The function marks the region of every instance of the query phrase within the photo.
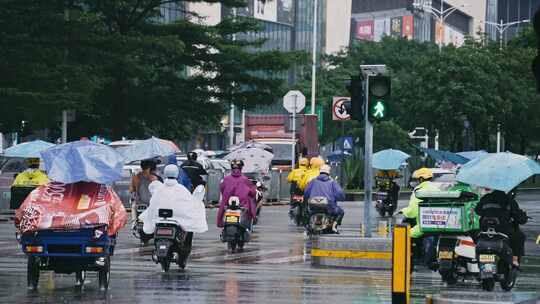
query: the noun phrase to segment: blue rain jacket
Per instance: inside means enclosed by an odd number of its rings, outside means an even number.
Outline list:
[[[345,200],[345,193],[336,181],[332,180],[327,174],[320,174],[317,178],[313,179],[308,185],[304,191],[304,194],[307,199],[315,197],[326,197],[329,203],[328,210],[331,213],[337,213],[339,208],[337,202]]]

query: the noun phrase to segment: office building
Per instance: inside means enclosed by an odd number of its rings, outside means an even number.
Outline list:
[[[501,22],[506,23],[526,20],[530,20],[531,23],[535,13],[540,7],[540,0],[487,0],[486,20],[490,22],[499,23]],[[528,26],[528,23],[521,23],[510,27],[504,32],[503,37],[504,41],[507,41],[516,35],[523,27]],[[491,39],[495,40],[499,40],[499,33],[495,26],[487,24],[486,27],[486,32]]]
[[[365,40],[372,41],[379,41],[385,36],[399,37],[421,41],[432,41],[437,43],[452,44],[459,46],[463,44],[466,36],[473,34],[473,18],[462,10],[458,9],[448,16],[443,24],[426,9],[413,9],[413,2],[424,7],[431,6],[439,9],[441,5],[441,0],[353,0],[352,5],[351,32],[351,42],[356,42]],[[443,2],[443,10],[450,8],[450,4]]]

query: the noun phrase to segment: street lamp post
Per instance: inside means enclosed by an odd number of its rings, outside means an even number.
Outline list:
[[[311,102],[311,114],[314,115],[315,113],[316,85],[316,70],[317,48],[317,27],[318,5],[318,0],[313,0],[313,33],[312,38],[313,42],[312,51],[312,79]]]
[[[484,23],[494,26],[497,30],[499,34],[499,44],[500,42],[499,49],[502,50],[503,48],[503,35],[506,30],[512,26],[523,23],[527,23],[531,21],[527,19],[518,21],[504,23],[502,19],[501,18],[500,23],[498,23],[487,21]]]
[[[418,4],[420,3],[414,3],[414,7],[417,9],[422,9],[427,11],[433,15],[439,22],[444,31],[444,23],[446,19],[460,7],[465,7],[468,5],[462,5],[458,7],[454,6],[451,6],[445,10],[444,7],[445,0],[440,0],[440,9],[434,8],[431,2],[427,3]],[[443,41],[442,36],[439,42],[439,51],[442,51]]]

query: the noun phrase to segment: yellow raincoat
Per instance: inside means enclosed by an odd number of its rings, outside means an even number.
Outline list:
[[[46,174],[42,171],[38,169],[29,169],[19,174],[18,174],[11,187],[35,187],[47,184],[50,182]]]
[[[295,183],[298,185],[301,181],[303,177],[307,171],[308,170],[307,166],[303,165],[300,165],[299,168],[295,169],[291,171],[287,178],[287,181],[290,183]]]
[[[418,199],[415,195],[416,191],[439,191],[438,187],[430,181],[425,181],[417,186],[413,191],[410,198],[409,205],[401,210],[401,211],[406,218],[412,218],[416,219],[417,224],[411,229],[411,238],[419,238],[423,235],[420,229],[419,216],[419,204],[422,200]]]
[[[310,181],[314,179],[320,175],[320,169],[325,163],[323,159],[316,157],[318,158],[312,158],[310,162],[310,169],[307,170],[303,177],[298,185],[299,187],[303,192],[305,188],[306,188]]]

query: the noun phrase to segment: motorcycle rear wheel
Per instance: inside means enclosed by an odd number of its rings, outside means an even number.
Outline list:
[[[236,251],[237,245],[236,241],[229,241],[228,244],[228,249],[232,252],[234,253]]]
[[[509,270],[505,271],[504,277],[505,278],[500,281],[500,285],[503,290],[506,291],[511,291],[515,285],[517,278],[517,270],[515,269],[510,265],[508,265],[508,269]]]
[[[458,279],[457,275],[454,271],[450,270],[450,271],[441,272],[440,274],[443,281],[447,283],[449,285],[454,285],[457,283]]]
[[[27,268],[27,284],[28,288],[32,290],[36,290],[38,286],[39,278],[40,275],[39,258],[31,256],[28,257]]]
[[[494,289],[495,283],[494,279],[485,279],[481,281],[482,288],[483,290],[488,291],[493,291]]]
[[[160,261],[161,269],[162,267],[162,272],[168,272],[170,267],[170,259],[166,258],[168,259],[164,259]]]

